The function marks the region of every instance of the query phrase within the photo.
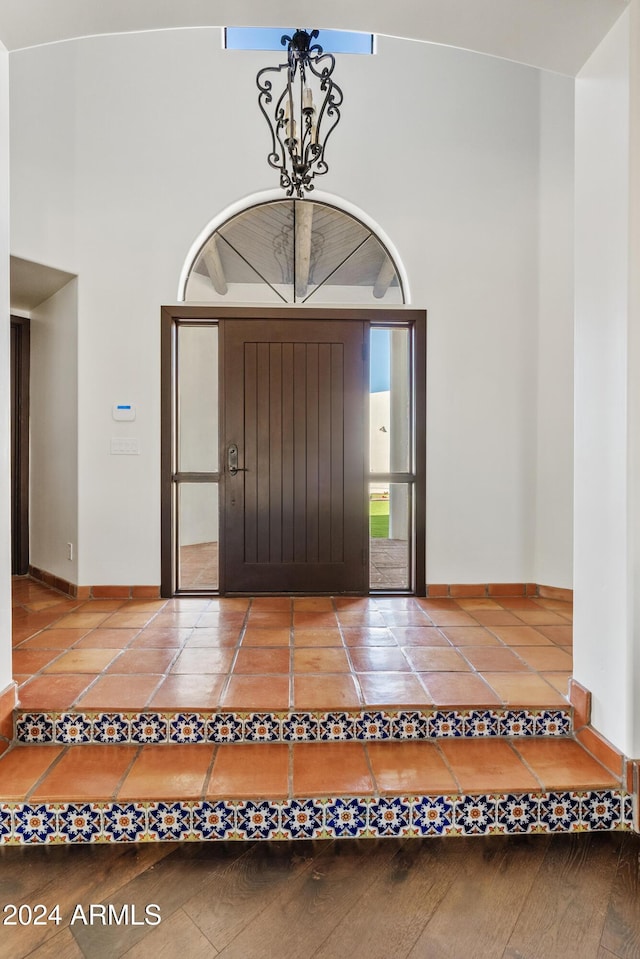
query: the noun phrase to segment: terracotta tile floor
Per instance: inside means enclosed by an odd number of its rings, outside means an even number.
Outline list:
[[[22,710],[173,709],[357,709],[367,706],[566,705],[567,682],[571,672],[571,606],[564,601],[525,598],[434,600],[405,597],[334,598],[328,597],[182,598],[167,600],[73,600],[28,579],[13,579],[13,666]]]
[[[286,710],[408,706],[566,706],[567,683],[571,670],[571,605],[542,599],[461,599],[286,597],[74,601],[27,579],[14,579],[14,674],[18,683],[21,711],[183,709]],[[13,744],[0,758],[3,802],[13,803],[201,801],[263,799],[274,802],[298,797],[456,795],[620,788],[620,779],[570,737],[471,739],[439,738],[422,741],[272,742],[225,744]]]
[[[76,801],[173,800],[317,797],[341,795],[403,795],[507,792],[589,788],[600,789],[620,787],[620,781],[574,740],[513,741],[499,740],[439,740],[435,742],[321,743],[272,743],[224,745],[143,745],[15,746],[1,758],[3,801],[57,802],[69,797]]]

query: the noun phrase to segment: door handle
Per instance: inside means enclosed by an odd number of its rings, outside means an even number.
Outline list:
[[[230,444],[228,448],[227,457],[228,472],[233,476],[242,471],[247,471],[246,468],[242,468],[238,466],[238,448],[236,444]]]

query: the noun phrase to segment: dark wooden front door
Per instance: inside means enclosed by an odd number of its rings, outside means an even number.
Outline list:
[[[368,590],[368,540],[365,479],[366,398],[368,386],[365,377],[365,323],[359,320],[237,320],[224,321],[221,379],[224,393],[223,436],[223,580],[225,592],[340,592],[363,593]]]

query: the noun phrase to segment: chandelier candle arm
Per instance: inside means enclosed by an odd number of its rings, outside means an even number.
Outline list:
[[[333,55],[324,52],[320,45],[311,43],[318,35],[318,31],[297,29],[293,37],[283,36],[281,42],[289,45],[287,62],[274,67],[265,67],[257,73],[256,81],[259,91],[258,104],[270,128],[272,147],[267,157],[269,165],[280,171],[280,182],[287,195],[301,198],[314,188],[313,177],[327,172],[328,166],[324,157],[327,139],[340,119],[340,109],[343,99],[342,91],[332,78],[335,62]],[[284,87],[274,103],[274,84],[280,85],[284,80]]]

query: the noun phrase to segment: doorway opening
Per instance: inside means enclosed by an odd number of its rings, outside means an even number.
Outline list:
[[[420,594],[424,591],[425,317],[423,310],[387,310],[180,306],[163,308],[163,462],[162,595],[205,593],[300,593],[363,594],[380,591]]]
[[[23,317],[11,315],[10,330],[11,451],[11,575],[25,575],[29,569],[29,430],[30,330],[29,320]]]

